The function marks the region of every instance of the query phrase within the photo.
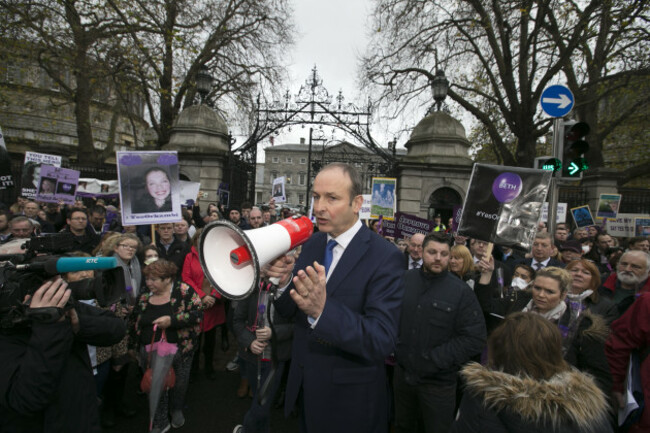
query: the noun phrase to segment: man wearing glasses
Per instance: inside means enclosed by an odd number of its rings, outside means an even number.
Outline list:
[[[62,231],[72,233],[74,236],[74,241],[75,245],[74,250],[82,251],[91,254],[100,242],[100,236],[94,232],[88,224],[88,217],[85,210],[80,208],[73,208],[68,212],[67,225]]]

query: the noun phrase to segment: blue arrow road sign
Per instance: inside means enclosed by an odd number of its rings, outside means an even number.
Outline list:
[[[562,85],[553,85],[546,88],[541,95],[541,105],[544,112],[551,117],[563,117],[572,110],[574,103],[574,96],[568,88]]]

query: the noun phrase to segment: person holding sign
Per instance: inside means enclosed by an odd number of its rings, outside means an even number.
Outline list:
[[[564,269],[550,266],[537,270],[531,291],[521,291],[514,302],[509,297],[499,298],[494,296],[489,284],[494,267],[493,260],[484,260],[477,264],[481,270],[481,277],[474,290],[484,314],[502,318],[519,311],[535,313],[559,327],[563,337],[564,359],[579,370],[591,374],[595,379],[600,389],[608,395],[611,389],[611,377],[603,348],[609,331],[603,317],[584,310],[585,300],[571,299],[576,302],[566,302],[572,283],[572,275]]]
[[[172,212],[171,193],[171,183],[168,174],[164,169],[157,167],[152,167],[145,174],[145,191],[141,199],[133,203],[133,213]]]

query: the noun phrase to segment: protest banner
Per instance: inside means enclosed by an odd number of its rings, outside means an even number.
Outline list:
[[[131,152],[123,151],[117,151],[118,176],[123,224],[128,225],[137,225],[170,222],[178,222],[181,218],[179,171],[177,152],[165,151],[135,151]]]
[[[378,178],[372,178],[372,185],[371,214],[371,218],[378,218],[381,214],[384,220],[394,220],[396,209],[396,178]]]
[[[632,214],[618,213],[617,218],[615,219],[608,219],[606,223],[606,229],[608,234],[615,237],[632,237],[636,236],[635,221],[636,218],[650,218],[650,216],[638,214]]]
[[[592,214],[588,205],[582,206],[570,209],[571,214],[577,227],[580,228],[594,226],[595,224]]]
[[[363,199],[363,202],[360,210],[359,217],[361,219],[371,219],[371,199],[372,195],[370,194],[364,194],[362,195]]]
[[[117,198],[119,195],[119,184],[117,180],[101,180],[93,178],[79,178],[76,195],[79,197],[92,198]]]
[[[414,234],[418,233],[427,234],[432,231],[435,225],[433,221],[432,221],[417,217],[417,216],[399,212],[395,213],[395,230],[394,237],[397,239],[404,239],[409,238]]]
[[[596,218],[607,218],[616,219],[621,200],[621,194],[600,194],[597,209]]]
[[[0,129],[0,189],[5,189],[12,188],[15,186],[11,169],[10,157],[6,147],[1,127]]]
[[[275,203],[286,203],[285,177],[283,176],[274,179],[272,185],[272,196],[275,200]]]
[[[474,164],[469,187],[463,206],[458,231],[459,235],[482,240],[524,251],[530,251],[541,215],[543,205],[548,191],[552,173],[544,170],[515,167]]]
[[[41,173],[38,190],[36,196],[36,201],[55,203],[61,202],[72,205],[74,204],[76,191],[79,178],[79,171],[70,169],[45,165],[41,165]]]
[[[567,203],[558,203],[556,210],[556,223],[565,223],[567,215]],[[548,221],[548,202],[545,202],[543,206],[542,212],[542,216],[541,221],[546,222]]]
[[[37,153],[27,151],[25,155],[21,181],[22,188],[21,191],[21,196],[29,198],[35,198],[40,184],[41,166],[48,165],[57,167],[61,167],[61,156]]]

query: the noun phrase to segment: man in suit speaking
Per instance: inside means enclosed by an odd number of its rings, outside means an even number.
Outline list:
[[[387,431],[388,413],[384,359],[395,349],[402,296],[400,284],[404,266],[403,254],[397,248],[363,225],[359,219],[362,197],[361,177],[352,166],[336,162],[323,168],[315,179],[313,187],[314,213],[320,230],[305,243],[295,266],[291,257],[284,257],[273,261],[267,270],[267,276],[280,278],[280,290],[285,289],[274,305],[284,317],[295,317],[294,337],[291,366],[286,391],[285,411],[287,415],[297,403],[301,414],[300,429],[302,433],[331,432],[379,433]]]

